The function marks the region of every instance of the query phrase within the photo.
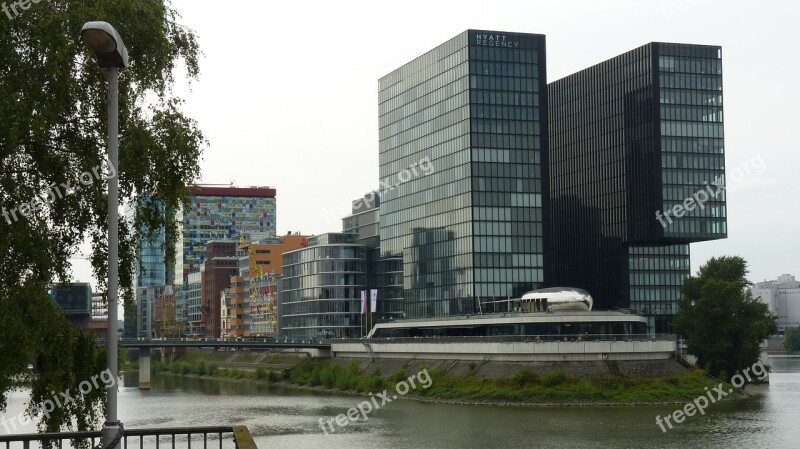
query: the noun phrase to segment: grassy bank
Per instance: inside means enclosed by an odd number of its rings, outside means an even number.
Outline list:
[[[260,366],[250,370],[220,368],[195,357],[168,363],[152,362],[153,372],[167,372],[178,375],[190,374],[220,378],[245,379],[354,393],[379,392],[385,390],[394,390],[397,383],[405,380],[425,369],[432,380],[429,388],[413,388],[408,395],[423,399],[453,402],[524,403],[604,403],[637,404],[675,402],[685,402],[705,394],[719,384],[719,380],[710,378],[701,370],[693,370],[680,375],[651,379],[616,376],[597,379],[570,379],[565,371],[554,371],[541,376],[524,369],[511,378],[486,379],[477,377],[475,371],[460,375],[422,366],[412,372],[403,368],[391,373],[383,373],[379,370],[361,372],[356,362],[343,366],[333,361],[305,358],[295,359],[293,367],[282,372],[270,371]],[[724,389],[732,388],[726,382]]]

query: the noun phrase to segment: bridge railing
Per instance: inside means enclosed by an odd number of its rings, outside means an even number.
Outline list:
[[[677,337],[673,334],[595,334],[562,334],[560,335],[525,335],[503,336],[431,336],[409,337],[378,337],[363,339],[331,340],[331,342],[340,343],[421,343],[425,342],[436,343],[462,343],[485,342],[499,343],[512,342],[529,342],[590,341],[594,342],[607,341],[675,341]]]
[[[304,345],[326,345],[331,340],[313,339],[260,338],[262,337],[218,338],[207,337],[205,338],[166,338],[162,337],[152,338],[123,338],[118,341],[124,346],[137,346],[137,344],[151,345],[161,343],[166,345],[173,344],[190,344],[195,346],[207,343],[211,346],[226,345],[245,345],[249,343],[274,345],[279,346]]]
[[[124,435],[115,449],[137,449],[185,448],[190,449],[194,447],[207,449],[217,447],[221,449],[233,448],[238,449],[258,449],[246,426],[208,426],[206,427],[176,427],[154,428],[124,429]],[[84,431],[82,432],[64,432],[0,435],[0,448],[11,449],[24,449],[56,447],[60,449],[69,448],[97,448],[101,438],[101,431]]]

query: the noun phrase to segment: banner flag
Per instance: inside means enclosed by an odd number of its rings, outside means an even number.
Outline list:
[[[375,313],[377,309],[377,302],[378,290],[376,289],[371,289],[370,291],[371,307],[371,313]]]
[[[361,313],[362,315],[366,313],[366,290],[362,290],[361,293]]]

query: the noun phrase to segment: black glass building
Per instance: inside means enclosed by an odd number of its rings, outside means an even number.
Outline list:
[[[628,308],[648,317],[649,329],[656,332],[669,332],[683,281],[690,273],[689,243],[727,237],[725,191],[715,186],[724,184],[724,160],[721,47],[653,42],[549,84],[549,223],[547,284],[584,288],[592,293],[597,309]]]
[[[380,173],[381,189],[380,222],[381,257],[403,257],[404,310],[407,318],[473,314],[482,309],[478,302],[493,303],[540,287],[543,281],[544,225],[543,193],[546,188],[547,147],[545,39],[544,35],[468,30],[388,74],[379,80]],[[409,175],[409,170],[427,158],[435,170],[429,174]]]

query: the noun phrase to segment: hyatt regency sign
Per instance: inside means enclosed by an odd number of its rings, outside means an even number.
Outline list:
[[[502,47],[515,48],[519,48],[519,41],[513,41],[506,38],[508,37],[504,35],[490,34],[475,34],[475,41],[476,45],[481,46]]]

